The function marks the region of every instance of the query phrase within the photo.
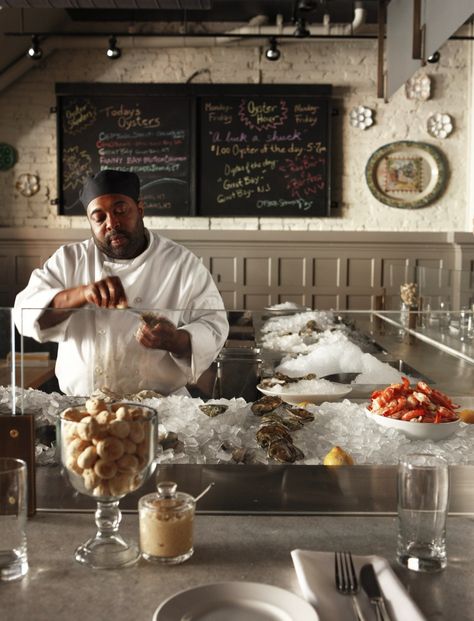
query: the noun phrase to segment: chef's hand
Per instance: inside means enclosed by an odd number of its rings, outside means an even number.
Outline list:
[[[148,348],[165,350],[179,357],[191,357],[191,341],[190,334],[184,330],[178,330],[172,322],[165,318],[161,317],[157,317],[153,323],[144,322],[139,328],[137,332],[136,337],[139,343]]]
[[[47,329],[65,321],[71,314],[73,309],[80,308],[89,303],[104,308],[113,307],[124,308],[128,306],[125,292],[119,277],[111,276],[96,282],[63,290],[56,294],[38,320],[41,329]]]
[[[109,276],[99,281],[82,286],[82,292],[86,303],[92,304],[102,308],[109,308],[122,307],[124,308],[128,306],[125,292],[123,286],[119,277],[115,276]]]

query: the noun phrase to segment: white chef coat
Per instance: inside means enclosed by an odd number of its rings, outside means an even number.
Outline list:
[[[148,243],[146,250],[134,259],[112,259],[99,250],[92,239],[63,246],[48,259],[42,268],[34,270],[26,288],[17,295],[15,302],[15,322],[20,333],[41,342],[54,341],[59,342],[56,372],[61,390],[66,394],[88,396],[94,389],[106,387],[120,393],[127,393],[148,389],[168,394],[196,381],[211,364],[222,347],[228,334],[228,323],[222,300],[209,272],[195,255],[182,246],[153,232],[147,231]],[[130,307],[152,311],[168,318],[179,328],[184,328],[191,336],[192,355],[190,360],[176,357],[163,350],[146,348],[136,340],[135,334],[141,322],[140,316],[128,310],[104,309],[91,305],[78,309],[65,321],[42,331],[37,320],[58,292],[66,289],[98,281],[108,276],[117,276],[121,279]]]

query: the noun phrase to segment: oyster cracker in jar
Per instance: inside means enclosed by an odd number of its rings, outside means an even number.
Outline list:
[[[195,508],[195,500],[193,496],[182,492],[177,492],[177,485],[173,482],[160,482],[157,486],[158,492],[146,495],[140,498],[138,506],[139,512],[139,534],[141,555],[147,560],[170,564],[182,563],[193,555],[193,531]]]

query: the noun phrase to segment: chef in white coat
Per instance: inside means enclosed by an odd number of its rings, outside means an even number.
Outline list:
[[[143,220],[144,208],[139,196],[140,188],[137,174],[121,171],[105,170],[90,178],[82,189],[81,200],[86,210],[92,234],[92,239],[63,246],[48,259],[42,268],[34,270],[26,288],[18,294],[15,303],[15,321],[19,332],[40,342],[55,341],[59,342],[56,372],[61,390],[66,394],[86,396],[98,388],[106,388],[122,394],[148,389],[163,393],[182,392],[186,383],[194,383],[213,361],[223,346],[228,334],[228,323],[222,300],[209,272],[195,255],[180,245],[145,228]]]

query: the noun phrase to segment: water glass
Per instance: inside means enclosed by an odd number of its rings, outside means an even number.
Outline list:
[[[439,308],[440,311],[439,316],[439,326],[441,331],[449,329],[451,319],[450,310],[450,303],[448,298],[440,297]]]
[[[12,581],[23,577],[28,572],[26,530],[27,508],[27,465],[25,461],[18,459],[0,457],[0,581]]]
[[[432,572],[444,569],[447,564],[446,541],[446,524],[449,496],[449,481],[448,464],[444,458],[431,454],[412,453],[400,459],[398,473],[398,535],[397,560],[407,568],[416,571]]]

